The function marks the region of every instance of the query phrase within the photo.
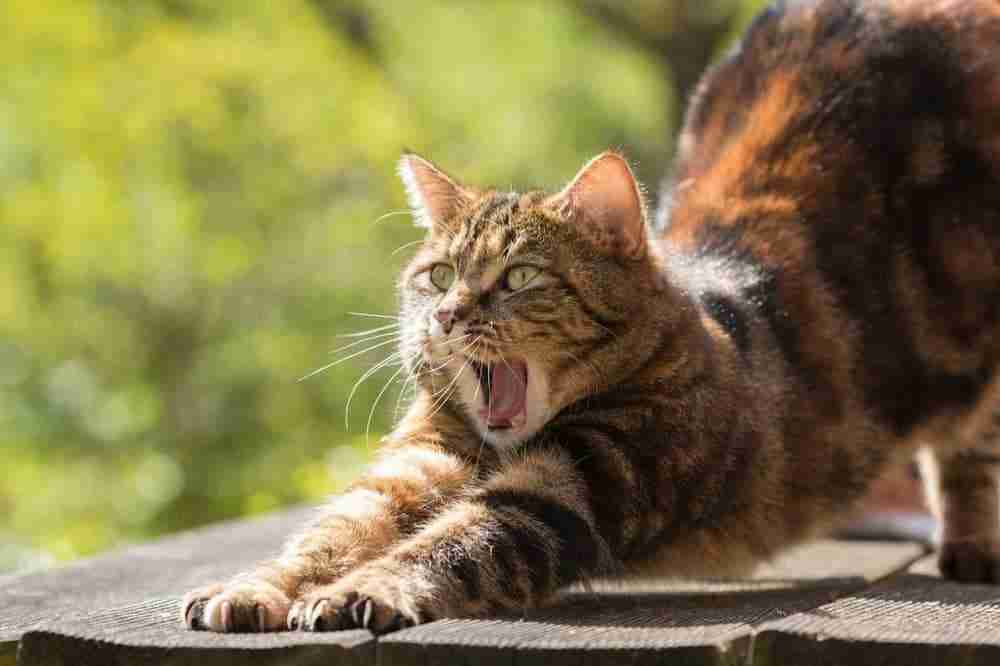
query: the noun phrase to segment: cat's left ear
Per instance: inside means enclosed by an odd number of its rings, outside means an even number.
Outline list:
[[[464,187],[431,162],[413,153],[405,153],[398,162],[398,172],[404,184],[417,227],[432,229],[442,225],[447,226],[463,208],[473,201],[474,193],[470,188]]]
[[[646,252],[646,239],[645,208],[640,188],[625,158],[616,152],[608,151],[597,156],[584,166],[570,183],[559,193],[550,197],[546,203],[554,208],[562,218],[573,223],[598,246],[612,254],[633,259],[641,258]]]

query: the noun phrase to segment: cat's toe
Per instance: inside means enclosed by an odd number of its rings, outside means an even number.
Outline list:
[[[947,579],[969,583],[1000,583],[1000,542],[988,541],[951,541],[943,544],[938,560],[940,573]]]
[[[335,585],[328,588],[316,590],[295,605],[289,615],[288,626],[309,631],[332,631],[357,628],[367,629],[376,634],[382,634],[413,626],[427,620],[418,612],[412,609],[398,591],[384,590],[377,592],[370,590],[357,590],[342,586]]]
[[[349,606],[349,612],[357,626],[367,629],[377,634],[382,634],[413,626],[419,623],[421,618],[417,616],[408,614],[386,603],[368,596],[361,596]]]
[[[350,615],[349,605],[353,601],[353,597],[336,590],[327,588],[321,588],[309,594],[295,603],[289,612],[287,620],[287,628],[319,632],[358,628],[359,626]]]
[[[223,590],[224,586],[219,583],[194,590],[185,595],[182,601],[181,608],[182,620],[188,628],[196,630],[208,629],[204,622],[204,612],[209,601]]]
[[[192,629],[226,633],[233,632],[264,632],[284,629],[290,603],[286,595],[272,585],[261,582],[246,582],[229,586],[215,585],[193,591],[186,596],[181,606],[184,624]]]

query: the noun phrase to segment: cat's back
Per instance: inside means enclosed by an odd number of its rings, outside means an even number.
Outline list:
[[[795,182],[795,198],[801,202],[817,188],[864,164],[865,172],[852,171],[855,177],[898,176],[928,184],[958,166],[959,150],[972,150],[981,161],[1000,165],[1000,0],[814,0],[774,3],[755,19],[736,48],[706,75],[690,105],[679,143],[671,181],[681,192],[696,184],[701,197],[742,195],[767,185]],[[900,173],[885,174],[895,166]]]
[[[672,253],[692,258],[687,265],[750,265],[760,280],[744,298],[768,323],[786,359],[810,387],[818,388],[835,404],[852,391],[892,430],[905,434],[940,405],[970,403],[994,375],[1000,347],[1000,0],[816,0],[775,4],[756,19],[737,48],[707,74],[689,108],[658,220],[662,239]]]

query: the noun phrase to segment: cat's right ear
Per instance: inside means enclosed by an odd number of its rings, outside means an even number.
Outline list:
[[[625,158],[617,152],[609,151],[597,156],[584,166],[569,185],[560,192],[548,198],[544,205],[551,207],[564,219],[572,223],[598,246],[611,253],[625,258],[636,259],[643,257],[646,250],[646,240],[645,207],[641,190]]]
[[[420,227],[430,229],[448,225],[462,209],[472,202],[474,195],[471,189],[464,187],[431,162],[415,154],[407,153],[401,157],[398,166],[398,172],[405,187],[416,225]]]

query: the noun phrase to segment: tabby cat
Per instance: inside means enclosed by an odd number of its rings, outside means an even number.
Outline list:
[[[186,625],[215,631],[330,630],[358,627],[384,632],[432,620],[535,607],[574,581],[655,571],[677,576],[742,574],[781,549],[815,535],[847,512],[888,465],[903,463],[924,446],[942,526],[942,574],[959,581],[1000,582],[997,467],[1000,437],[1000,2],[993,0],[822,0],[775,5],[755,20],[739,47],[706,75],[688,113],[656,223],[647,224],[642,191],[623,156],[610,151],[593,159],[559,192],[512,193],[463,185],[417,155],[404,155],[399,167],[416,219],[428,236],[400,281],[402,354],[418,394],[370,469],[287,544],[281,556],[230,582],[193,592],[182,607]]]

